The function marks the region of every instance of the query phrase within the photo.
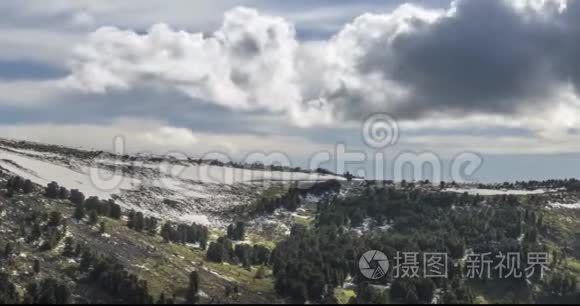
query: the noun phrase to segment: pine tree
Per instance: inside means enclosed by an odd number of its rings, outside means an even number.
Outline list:
[[[154,236],[157,232],[157,218],[153,217],[147,217],[149,218],[145,218],[145,231],[150,235]]]
[[[70,304],[70,298],[71,294],[69,289],[66,285],[62,284],[58,284],[55,292],[55,296],[57,304]]]
[[[190,304],[194,304],[198,302],[199,300],[199,276],[197,271],[193,271],[190,273],[189,282],[189,286],[186,295],[186,303]]]
[[[68,199],[70,195],[68,190],[64,187],[60,187],[58,195],[58,198],[63,199]]]
[[[16,176],[12,178],[11,186],[14,191],[17,192],[21,190],[23,185],[23,178],[19,176]]]
[[[134,210],[130,210],[128,214],[127,220],[128,219],[127,223],[127,227],[131,229],[134,229],[135,227],[135,212]]]
[[[134,229],[139,232],[142,232],[144,228],[144,217],[142,212],[137,212],[135,215],[135,225]]]
[[[7,258],[11,256],[14,250],[13,244],[11,242],[7,242],[4,249],[4,257]]]
[[[40,272],[41,267],[40,266],[40,262],[37,258],[36,260],[35,258],[33,266],[33,270],[35,274],[39,274]]]
[[[161,305],[166,304],[165,293],[163,292],[162,291],[157,302],[155,303]]]
[[[241,241],[245,240],[245,223],[243,222],[237,222],[235,228],[235,240]]]
[[[91,210],[89,213],[89,224],[94,225],[98,223],[99,218],[97,213],[96,210]]]
[[[163,226],[161,230],[161,235],[165,242],[170,242],[172,239],[172,235],[173,229],[170,223],[168,222],[166,222]]]
[[[76,205],[73,217],[78,220],[82,220],[85,216],[85,211],[83,202],[78,202],[80,203],[76,203]]]
[[[28,180],[25,180],[22,187],[23,193],[27,194],[32,192],[33,190],[33,185],[31,181],[32,180],[26,179]]]
[[[58,183],[53,181],[53,182],[47,184],[47,186],[45,190],[46,196],[50,198],[55,198],[58,196],[60,189]]]
[[[114,219],[120,219],[122,214],[120,205],[119,205],[115,203],[111,200],[109,200],[110,210],[110,217]]]
[[[76,257],[80,256],[82,252],[82,248],[81,244],[77,243],[75,247],[75,248],[73,256]]]
[[[224,248],[222,244],[217,242],[211,242],[207,251],[207,259],[210,261],[220,263],[224,261]]]
[[[55,280],[51,278],[42,280],[38,284],[37,282],[33,282],[28,285],[26,290],[27,294],[25,297],[24,302],[28,304],[66,304],[70,302],[70,290],[64,285],[60,284]]]
[[[84,203],[85,199],[85,198],[84,194],[76,189],[74,189],[70,191],[70,201],[74,204],[78,205]]]
[[[200,247],[202,250],[206,250],[209,236],[209,232],[208,228],[204,226],[204,227],[201,228],[200,237],[199,236]]]
[[[0,273],[0,304],[18,304],[19,302],[19,296],[15,285],[8,280],[8,276],[4,273]]]
[[[232,224],[228,225],[227,229],[226,234],[228,238],[234,240],[234,226],[235,225]]]

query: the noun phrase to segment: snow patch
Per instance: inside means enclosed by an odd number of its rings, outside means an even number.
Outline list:
[[[580,202],[574,203],[568,203],[570,204],[555,202],[548,202],[548,205],[551,207],[559,208],[572,209],[580,209]]]
[[[475,195],[478,194],[483,196],[500,195],[519,195],[538,194],[542,194],[548,192],[548,191],[544,189],[528,190],[522,190],[492,189],[470,188],[447,188],[441,191],[446,192],[464,193],[466,192],[471,195]]]
[[[87,196],[97,196],[101,198],[108,199],[111,195],[120,193],[122,189],[133,189],[132,178],[122,177],[102,169],[96,169],[89,167],[84,167],[80,171],[76,171],[63,166],[46,161],[24,156],[4,150],[0,150],[0,166],[21,177],[28,179],[37,184],[44,186],[53,181],[57,182],[61,185],[71,189],[77,189],[82,192]],[[90,176],[90,171],[98,171],[103,177],[112,178],[121,182],[119,185],[112,189],[108,190],[96,187]]]
[[[270,187],[274,182],[307,181],[318,181],[332,179],[345,180],[342,177],[312,173],[245,169],[199,163],[183,160],[137,161],[118,161],[111,155],[102,154],[96,158],[82,151],[74,154],[69,150],[45,152],[40,148],[38,152],[28,147],[22,148],[14,142],[14,146],[4,143],[0,148],[0,167],[14,174],[30,180],[39,185],[44,186],[53,181],[68,189],[78,189],[87,197],[96,196],[102,199],[113,199],[125,209],[133,209],[166,220],[220,226],[230,221],[224,219],[223,213],[229,211],[235,206],[250,204],[255,201],[262,191]],[[318,202],[321,197],[308,195],[305,202]],[[96,175],[102,178],[97,180]]]

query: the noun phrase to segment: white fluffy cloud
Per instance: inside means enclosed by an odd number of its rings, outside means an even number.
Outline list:
[[[426,9],[407,3],[386,14],[362,14],[327,40],[299,41],[292,24],[282,18],[261,14],[257,10],[239,7],[226,12],[220,28],[211,34],[181,31],[164,24],[154,25],[145,33],[111,27],[102,27],[91,34],[85,42],[77,47],[70,62],[71,73],[64,84],[88,92],[103,93],[112,90],[130,90],[139,86],[157,87],[180,91],[191,97],[194,103],[215,103],[234,110],[283,113],[296,125],[335,124],[344,120],[359,120],[373,112],[390,112],[410,125],[437,120],[454,125],[452,117],[481,118],[493,125],[507,127],[517,126],[529,129],[544,137],[563,136],[569,128],[579,128],[575,120],[556,120],[547,125],[545,118],[561,118],[567,113],[578,113],[580,105],[577,93],[579,73],[570,68],[577,45],[565,42],[574,34],[576,6],[572,8],[564,0],[480,1],[457,0],[445,9]],[[547,41],[563,47],[544,50]]]
[[[156,84],[163,84],[182,91],[194,98],[211,101],[230,108],[246,110],[265,109],[272,111],[284,111],[302,100],[298,84],[299,78],[294,68],[297,44],[293,26],[279,18],[259,15],[255,10],[239,8],[226,13],[221,29],[208,37],[202,33],[191,33],[174,30],[164,24],[153,25],[147,34],[141,35],[131,31],[123,31],[113,27],[104,27],[91,34],[87,44],[79,46],[75,51],[76,56],[71,64],[72,74],[69,80],[70,84],[90,91],[101,92],[111,89],[127,89],[137,86],[148,86]]]
[[[164,24],[157,24],[151,27],[146,34],[110,27],[102,27],[90,35],[86,43],[78,46],[70,63],[71,74],[66,81],[66,85],[91,92],[103,93],[109,90],[127,90],[140,86],[162,86],[182,91],[196,100],[216,103],[229,108],[245,110],[263,110],[286,113],[296,125],[329,124],[353,103],[360,103],[357,107],[364,111],[368,108],[380,108],[385,106],[383,102],[400,101],[407,93],[405,88],[376,74],[362,74],[356,69],[359,62],[376,40],[386,35],[393,36],[411,29],[415,15],[432,21],[441,12],[424,10],[405,4],[390,15],[376,15],[368,14],[361,16],[328,41],[299,43],[293,25],[281,18],[259,14],[256,10],[245,8],[235,8],[225,13],[221,28],[210,35],[175,30]],[[359,96],[360,101],[353,101],[353,95]]]

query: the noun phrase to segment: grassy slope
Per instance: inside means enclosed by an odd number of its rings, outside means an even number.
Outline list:
[[[100,235],[95,227],[88,226],[85,222],[78,222],[68,219],[68,232],[76,242],[82,242],[91,247],[93,251],[105,256],[114,256],[131,272],[148,281],[151,293],[155,298],[163,291],[169,296],[174,292],[181,296],[187,286],[188,275],[194,268],[200,272],[201,289],[208,297],[204,300],[220,302],[261,303],[280,302],[273,293],[273,282],[270,270],[266,269],[266,277],[258,280],[254,278],[257,266],[248,271],[239,266],[210,263],[205,260],[205,251],[182,245],[164,243],[159,236],[152,236],[134,231],[126,227],[123,221],[101,217],[100,220],[106,223],[106,235]],[[34,258],[41,258],[43,270],[41,276],[51,276],[70,283],[73,287],[78,286],[74,277],[67,276],[67,271],[75,271],[77,264],[61,256],[62,240],[61,245],[52,251],[40,252],[32,245],[25,243],[19,243],[18,250],[24,257],[16,256],[9,269],[17,271],[20,275],[13,277],[21,288],[29,281]],[[73,208],[69,201],[49,200],[38,194],[19,195],[7,200],[5,205],[10,213],[24,213],[27,208],[48,212],[53,211],[61,211],[66,218],[72,216]],[[4,221],[9,218],[3,218],[1,237],[3,241],[17,241],[18,224]],[[239,287],[239,294],[225,297],[226,287]],[[72,289],[77,292],[91,290],[87,287]],[[103,296],[102,292],[96,292],[94,297]]]
[[[239,266],[212,263],[205,260],[205,251],[182,245],[163,242],[160,236],[152,236],[134,231],[126,227],[123,221],[107,219],[107,227],[113,241],[119,239],[125,243],[132,243],[136,246],[145,247],[140,254],[135,256],[127,263],[136,274],[148,281],[152,295],[156,296],[163,292],[167,294],[174,292],[180,294],[187,288],[188,274],[195,269],[200,272],[201,284],[201,291],[212,297],[220,297],[222,302],[266,303],[275,300],[273,293],[273,283],[271,272],[265,274],[270,276],[260,280],[254,279],[255,272],[257,268],[253,266],[252,271],[248,271]],[[228,298],[222,298],[225,294],[226,286],[232,287],[236,285],[240,288],[241,296],[232,296]]]
[[[98,234],[96,228],[92,228],[83,223],[69,222],[69,231],[77,241],[83,241],[104,255],[117,257],[131,271],[148,281],[151,293],[155,296],[163,292],[169,295],[174,292],[181,296],[187,286],[188,273],[194,269],[200,270],[201,290],[209,296],[205,301],[210,303],[215,296],[214,302],[264,303],[281,302],[274,294],[272,274],[270,269],[266,269],[266,277],[262,279],[255,279],[257,267],[253,267],[249,272],[240,266],[207,262],[204,251],[183,245],[164,243],[159,236],[152,236],[134,231],[126,227],[123,221],[101,218],[106,222],[107,232],[110,237],[104,237]],[[550,229],[550,235],[544,242],[551,248],[557,248],[562,246],[563,241],[574,242],[580,233],[580,219],[577,212],[572,213],[568,210],[557,209],[543,210],[544,220]],[[22,287],[25,279],[29,278],[33,259],[38,257],[48,264],[43,265],[44,274],[57,273],[59,268],[65,273],[77,265],[60,258],[58,248],[52,251],[40,253],[22,243],[21,251],[29,257],[17,257],[14,264],[15,270],[21,271],[18,284]],[[508,302],[525,294],[512,286],[495,282],[480,283],[474,282],[470,284],[477,296],[477,302],[482,303]],[[9,201],[15,203],[20,200],[25,201],[27,206],[49,212],[55,210],[62,212],[66,216],[71,216],[73,208],[68,201],[53,200],[49,201],[38,195],[32,196],[23,196],[19,195]],[[310,225],[313,219],[314,212],[312,207],[304,207],[291,219],[295,223]],[[267,237],[263,233],[249,232],[248,237],[249,242],[263,244],[272,249],[278,239]],[[580,259],[569,257],[563,268],[577,275],[580,281]],[[335,289],[335,295],[340,303],[346,303],[356,293],[349,289]],[[285,191],[284,186],[273,186],[263,195],[273,197]],[[241,294],[225,297],[226,287],[238,286]],[[210,236],[213,241],[224,234],[224,230],[212,230]],[[97,289],[93,296],[100,295]]]

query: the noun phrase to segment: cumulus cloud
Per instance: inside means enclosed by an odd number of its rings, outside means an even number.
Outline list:
[[[248,111],[262,110],[285,114],[297,125],[327,124],[360,119],[372,112],[386,111],[403,120],[423,120],[442,116],[486,116],[517,120],[547,112],[556,116],[579,109],[577,93],[580,88],[580,70],[576,58],[580,47],[577,38],[580,33],[580,2],[557,0],[482,1],[472,0],[456,0],[446,9],[431,9],[405,4],[386,14],[363,14],[344,26],[338,33],[325,40],[304,42],[297,39],[293,24],[281,18],[265,15],[249,8],[235,8],[226,13],[221,27],[212,34],[182,32],[163,24],[154,25],[145,34],[113,27],[103,27],[91,34],[86,43],[77,47],[70,64],[71,73],[66,82],[68,86],[99,93],[115,90],[128,90],[141,86],[159,86],[185,92],[197,103],[201,100],[234,109]],[[556,123],[561,130],[571,128],[569,119],[565,124]]]
[[[131,31],[123,31],[113,27],[104,27],[91,34],[87,44],[78,47],[75,52],[76,57],[70,66],[73,72],[70,79],[71,84],[95,92],[103,92],[109,89],[127,89],[135,86],[148,85],[152,83],[165,84],[182,91],[194,98],[205,99],[231,108],[249,110],[264,108],[273,111],[285,110],[302,99],[298,85],[298,76],[294,69],[296,42],[293,26],[279,18],[259,15],[255,10],[239,8],[226,13],[221,29],[208,37],[202,33],[191,33],[174,30],[164,24],[154,25],[147,34],[141,35]]]

